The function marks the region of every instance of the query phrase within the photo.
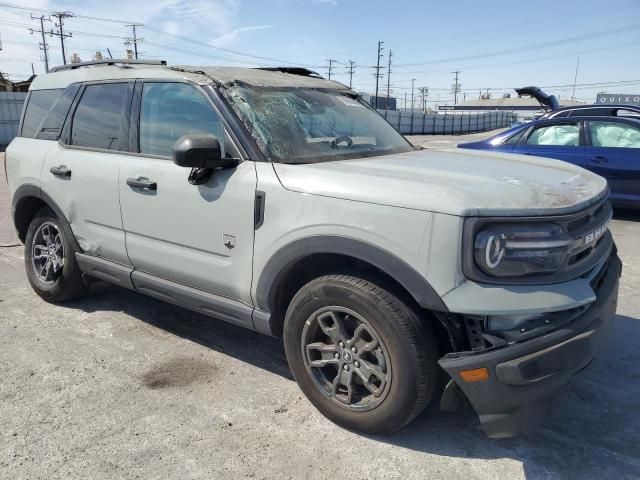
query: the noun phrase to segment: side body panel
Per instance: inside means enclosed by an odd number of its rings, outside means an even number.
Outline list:
[[[5,153],[5,158],[9,188],[11,197],[19,186],[28,184],[40,187],[40,177],[44,161],[46,155],[56,144],[56,142],[22,137],[15,137],[8,146]]]
[[[640,202],[640,148],[637,148],[640,129],[640,123],[632,120],[615,119],[603,119],[587,121],[585,130],[587,143],[587,168],[607,179],[611,190],[610,200],[620,206],[626,206],[637,207]],[[613,146],[602,146],[598,144],[597,139],[593,138],[594,133],[591,128],[594,123],[628,128],[636,134],[629,138],[617,138]]]
[[[100,152],[64,147],[57,142],[47,155],[42,170],[42,190],[53,199],[65,215],[70,224],[78,243],[84,252],[102,257],[124,265],[130,265],[125,246],[118,194],[118,174],[121,162],[126,154]],[[50,168],[64,166],[71,170],[71,177],[62,178],[51,173]]]
[[[589,146],[587,149],[588,169],[606,178],[610,186],[611,191],[610,196],[611,201],[623,203],[625,202],[634,203],[640,202],[640,148],[616,148]]]
[[[189,169],[177,166],[169,159],[130,156],[121,166],[119,186],[123,222],[129,259],[137,270],[209,292],[241,300],[250,305],[251,266],[253,252],[254,208],[256,177],[254,162],[244,161],[237,168],[216,171],[206,184],[194,186],[188,183]],[[145,190],[129,186],[126,179],[145,177],[157,184],[157,190]]]
[[[517,154],[532,155],[551,158],[565,161],[581,167],[586,167],[586,155],[585,146],[563,146],[541,145],[535,145],[519,144],[511,151]]]
[[[252,295],[259,309],[267,311],[268,305],[261,304],[260,300],[265,295],[259,295],[257,290],[264,270],[271,257],[300,239],[322,236],[334,236],[357,240],[364,245],[368,244],[398,259],[411,267],[430,283],[432,288],[441,295],[462,281],[459,254],[461,235],[461,221],[459,217],[435,214],[411,209],[386,206],[289,191],[282,186],[271,163],[256,163],[258,178],[258,190],[264,192],[264,224],[256,231],[253,273]],[[437,258],[430,257],[433,251]]]

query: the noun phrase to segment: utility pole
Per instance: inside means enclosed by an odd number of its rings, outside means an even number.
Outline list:
[[[377,59],[376,74],[375,73],[376,79],[375,102],[375,107],[377,110],[378,106],[379,84],[379,80],[381,76],[380,73],[380,61],[383,54],[383,48],[382,46],[384,42],[378,41]]]
[[[346,68],[349,75],[349,87],[351,90],[352,86],[352,78],[355,71],[355,62],[354,60],[350,60],[348,61],[349,65]]]
[[[407,110],[407,94],[405,90],[404,97],[404,109],[406,113]]]
[[[458,104],[457,103],[457,100],[458,94],[460,90],[460,85],[458,81],[459,75],[462,72],[458,71],[454,71],[453,74],[455,74],[455,79],[453,87],[454,99],[454,105]]]
[[[572,103],[575,102],[575,92],[577,79],[579,64],[579,58],[578,56],[577,60],[574,78],[572,95],[571,99]]]
[[[42,37],[42,43],[39,43],[39,47],[43,52],[45,67],[45,72],[47,73],[49,72],[48,45],[46,41],[45,36],[44,21],[52,21],[48,18],[45,18],[43,14],[39,17],[35,17],[31,15],[32,20],[38,19],[40,21],[41,29],[39,30],[29,29],[30,34],[41,33]]]
[[[411,80],[412,84],[411,91],[411,110],[413,114],[414,106],[414,90],[415,78],[412,78]]]
[[[64,25],[64,19],[67,18],[73,17],[73,13],[66,11],[68,12],[56,12],[51,14],[51,16],[56,17],[59,21],[54,25],[58,28],[58,32],[51,31],[50,34],[56,36],[60,37],[61,44],[62,56],[63,64],[66,65],[66,59],[65,46],[64,42],[65,38],[72,37],[72,34],[65,34],[63,29]]]
[[[327,59],[329,60],[325,60],[329,63],[328,68],[328,79],[331,80],[331,76],[333,67],[333,63],[338,61],[331,59]]]
[[[387,81],[386,104],[386,108],[384,109],[388,110],[389,108],[390,92],[390,76],[391,72],[392,56],[392,50],[389,50],[388,61]]]
[[[138,60],[138,43],[140,43],[145,39],[137,37],[137,33],[136,28],[144,25],[140,23],[134,23],[125,25],[132,28],[132,37],[125,37],[125,45],[129,45],[133,42],[134,50],[134,58]]]
[[[423,113],[426,112],[426,99],[428,95],[428,87],[421,87],[418,89],[421,95],[422,103],[422,109]]]

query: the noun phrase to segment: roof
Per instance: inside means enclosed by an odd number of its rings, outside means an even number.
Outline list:
[[[142,78],[188,80],[201,85],[215,84],[222,85],[228,85],[238,83],[259,87],[280,87],[319,88],[344,90],[349,88],[337,82],[324,79],[318,76],[303,75],[270,70],[236,67],[197,66],[182,65],[168,66],[157,64],[118,63],[112,59],[111,63],[95,63],[57,71],[37,76],[31,84],[30,90],[65,88],[71,83],[91,81]]]
[[[636,105],[624,104],[619,105],[613,104],[586,104],[582,105],[567,106],[548,112],[543,116],[546,118],[551,118],[559,116],[564,117],[566,112],[571,112],[573,117],[582,115],[587,116],[593,116],[594,111],[599,112],[594,115],[611,116],[627,116],[625,115],[619,115],[618,111],[622,110],[634,114],[640,114],[640,106]],[[582,113],[587,110],[587,114]]]

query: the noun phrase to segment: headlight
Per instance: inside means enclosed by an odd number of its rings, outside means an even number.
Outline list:
[[[474,241],[474,259],[476,264],[485,274],[503,277],[519,277],[536,274],[552,273],[560,269],[566,260],[573,240],[558,224],[534,224],[528,225],[506,224],[493,224],[484,228],[476,234]]]

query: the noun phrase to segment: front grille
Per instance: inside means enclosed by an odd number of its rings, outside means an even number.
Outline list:
[[[568,260],[568,267],[573,268],[585,264],[595,257],[599,261],[606,252],[602,251],[607,247],[607,240],[611,241],[608,235],[608,224],[612,217],[612,208],[608,202],[604,201],[598,205],[581,214],[576,218],[566,221],[564,226],[567,231],[574,239],[572,253]]]
[[[584,215],[574,220],[571,220],[567,225],[567,231],[572,232],[578,230],[586,225],[592,224],[593,219],[600,216],[604,211],[607,203],[602,203],[592,212]]]

